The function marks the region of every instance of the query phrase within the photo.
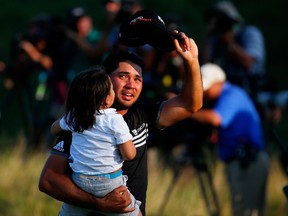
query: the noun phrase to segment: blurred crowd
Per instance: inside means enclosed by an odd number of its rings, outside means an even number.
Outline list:
[[[68,87],[70,82],[77,73],[90,66],[100,64],[102,60],[109,52],[121,49],[129,49],[135,52],[144,59],[146,68],[144,75],[144,88],[142,94],[142,101],[148,102],[161,100],[169,97],[181,89],[184,66],[176,52],[166,52],[147,45],[139,47],[126,47],[120,43],[118,34],[121,23],[143,8],[139,0],[103,0],[102,4],[105,17],[101,18],[104,24],[102,29],[95,26],[91,15],[92,11],[84,5],[79,5],[68,9],[64,16],[58,16],[40,13],[32,17],[27,23],[27,30],[15,33],[11,39],[10,58],[12,62],[7,65],[1,61],[0,68],[5,77],[4,86],[7,91],[0,102],[0,120],[15,99],[19,102],[21,116],[27,138],[27,143],[33,148],[37,148],[42,144],[50,146],[54,139],[49,134],[49,127],[54,120],[62,116]],[[228,4],[219,4],[207,9],[203,16],[206,26],[206,32],[203,44],[199,44],[200,64],[212,62],[222,67],[227,76],[227,80],[243,88],[253,100],[260,114],[264,124],[270,125],[279,122],[281,118],[281,109],[286,108],[287,92],[278,93],[276,84],[267,74],[265,70],[266,58],[265,41],[260,29],[254,26],[247,24],[236,8]],[[187,28],[180,15],[171,14],[162,16],[168,29],[182,30]],[[165,140],[165,149],[171,150],[175,145],[175,141],[169,137],[170,131],[156,137],[151,143],[157,142],[158,137]],[[182,139],[191,139],[191,135],[183,129]],[[188,142],[177,138],[177,143]]]
[[[27,22],[27,30],[20,32],[16,32],[11,39],[10,57],[11,61],[8,65],[1,61],[0,68],[5,78],[4,85],[6,90],[5,97],[0,100],[0,119],[10,107],[14,100],[18,101],[28,145],[33,149],[43,145],[50,147],[54,139],[49,134],[49,129],[52,122],[63,114],[67,91],[70,82],[77,73],[90,66],[100,64],[102,60],[109,52],[121,49],[129,49],[135,52],[144,59],[146,68],[144,75],[144,88],[142,94],[142,101],[148,102],[161,100],[169,97],[181,89],[184,66],[176,52],[166,52],[147,45],[139,47],[125,47],[119,40],[119,30],[121,23],[143,8],[140,0],[103,0],[102,5],[105,16],[101,18],[104,26],[100,29],[94,23],[91,15],[93,11],[84,5],[78,5],[68,9],[64,16],[58,16],[41,13],[34,16]],[[206,34],[203,44],[199,44],[200,64],[212,62],[220,66],[226,72],[228,80],[244,89],[252,98],[265,124],[276,123],[281,120],[281,109],[286,108],[287,91],[278,95],[276,83],[267,75],[265,69],[266,57],[265,42],[261,30],[254,26],[248,25],[238,11],[230,5],[220,4],[216,7],[211,5],[203,15],[206,26]],[[167,28],[186,31],[187,27],[179,14],[171,13],[163,16]],[[170,131],[163,135],[158,135],[151,143],[152,147],[159,137],[166,140],[165,149],[171,150],[175,145],[175,141],[169,137]],[[182,139],[191,139],[191,135],[183,129]],[[188,142],[177,138],[177,143]]]
[[[63,115],[67,91],[70,83],[76,74],[90,66],[100,64],[105,56],[112,51],[123,49],[129,49],[135,52],[143,58],[145,63],[144,84],[140,102],[154,102],[171,97],[181,89],[184,68],[185,66],[175,51],[167,52],[146,45],[139,47],[125,47],[118,38],[120,25],[135,13],[143,8],[139,0],[105,0],[102,5],[106,16],[101,18],[105,24],[101,30],[95,26],[91,15],[92,11],[83,5],[76,6],[67,10],[67,14],[63,17],[46,14],[37,14],[28,22],[27,29],[22,32],[16,32],[11,40],[10,58],[12,63],[6,64],[0,61],[0,70],[5,75],[4,86],[6,90],[5,97],[0,99],[0,119],[7,111],[14,100],[18,101],[29,147],[37,149],[44,145],[49,148],[54,144],[54,137],[51,137],[49,132],[51,124],[57,119]],[[200,64],[210,63],[217,64],[226,74],[226,79],[233,84],[237,85],[247,93],[253,102],[262,121],[265,138],[269,139],[267,131],[281,120],[282,109],[286,108],[288,99],[287,92],[278,92],[276,83],[267,75],[265,69],[266,59],[265,40],[259,28],[247,24],[244,19],[233,5],[223,3],[210,7],[203,16],[207,30],[203,44],[198,44],[200,57]],[[218,138],[213,125],[207,125],[199,123],[192,118],[151,137],[151,146],[156,146],[161,148],[164,154],[169,156],[174,147],[181,144],[187,144],[190,157],[194,158],[201,150],[203,142],[215,143]],[[179,13],[162,17],[168,29],[180,31],[187,28]],[[204,108],[210,108],[214,106],[211,102],[204,104]]]
[[[68,87],[71,81],[77,73],[90,66],[100,64],[104,56],[112,50],[119,49],[118,36],[119,25],[124,20],[140,9],[140,2],[135,1],[103,1],[103,10],[105,10],[105,17],[103,17],[104,28],[100,29],[95,26],[91,13],[85,5],[80,5],[67,9],[67,13],[63,16],[57,16],[44,13],[37,14],[27,21],[27,29],[19,32],[15,32],[11,39],[10,52],[10,63],[1,62],[0,69],[4,78],[3,84],[6,91],[4,96],[0,101],[0,120],[11,107],[10,105],[17,100],[21,114],[19,121],[23,123],[23,128],[27,139],[28,147],[34,149],[38,148],[44,143],[50,147],[51,142],[56,141],[49,136],[49,129],[52,122],[56,119],[62,116]]]

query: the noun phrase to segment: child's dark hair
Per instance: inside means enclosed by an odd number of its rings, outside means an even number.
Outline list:
[[[109,76],[106,72],[104,68],[100,66],[95,66],[82,72],[75,77],[72,82],[69,88],[66,104],[66,114],[65,119],[68,125],[72,127],[74,131],[78,132],[82,132],[87,129],[93,126],[95,122],[95,112],[99,113],[99,109],[102,103],[106,98],[110,91],[111,86],[111,82]]]

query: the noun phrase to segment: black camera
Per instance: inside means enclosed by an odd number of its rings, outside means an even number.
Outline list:
[[[211,33],[216,34],[221,34],[227,32],[227,31],[232,29],[234,25],[238,23],[239,22],[235,20],[230,18],[228,15],[221,11],[216,9],[212,9],[208,11],[207,12],[204,16],[204,21],[206,22]]]

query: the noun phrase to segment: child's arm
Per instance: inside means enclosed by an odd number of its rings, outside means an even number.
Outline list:
[[[50,132],[55,135],[57,135],[64,131],[60,126],[60,119],[57,119],[52,125],[50,129]]]
[[[130,140],[126,142],[119,145],[118,144],[120,152],[120,153],[123,159],[126,160],[131,160],[135,158],[136,154],[136,149],[133,142],[131,141],[133,140]]]

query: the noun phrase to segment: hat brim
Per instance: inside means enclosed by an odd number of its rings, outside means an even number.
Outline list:
[[[138,29],[137,31],[138,28],[133,27],[129,26],[129,22],[124,22],[120,27],[120,33],[119,35],[121,43],[129,47],[137,47],[142,46],[146,44],[147,44],[147,39],[143,37],[145,36],[139,37],[139,34],[137,33]]]
[[[125,22],[121,25],[120,30],[120,39],[121,43],[129,47],[137,47],[142,46],[146,44],[148,44],[152,46],[157,49],[168,52],[175,50],[175,47],[173,41],[175,39],[181,39],[180,35],[173,31],[166,28],[166,26],[155,23],[149,22],[151,23],[141,23],[141,25],[137,25],[133,26],[129,25],[129,22]]]
[[[178,34],[172,31],[170,31],[166,29],[162,29],[157,36],[151,39],[148,43],[149,44],[155,48],[166,52],[170,52],[175,50],[175,46],[173,40],[176,39],[180,40],[181,38],[182,37]]]

